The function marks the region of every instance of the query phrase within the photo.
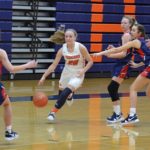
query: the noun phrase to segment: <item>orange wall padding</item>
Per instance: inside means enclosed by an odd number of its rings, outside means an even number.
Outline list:
[[[103,22],[103,14],[91,14],[91,22]]]
[[[116,32],[114,33],[118,32],[122,32],[120,24],[92,24],[91,27],[91,32]]]
[[[92,4],[91,12],[103,12],[103,4]]]
[[[130,6],[132,5],[125,5],[124,12],[126,14],[135,14],[135,9],[136,9],[135,5]]]
[[[134,4],[135,2],[135,0],[124,0],[125,5],[127,3]]]
[[[91,48],[90,52],[100,52],[102,49],[102,44],[100,43],[101,44],[97,43],[91,43]]]
[[[91,2],[103,2],[103,0],[91,0]]]

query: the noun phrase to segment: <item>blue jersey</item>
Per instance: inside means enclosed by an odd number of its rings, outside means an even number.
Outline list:
[[[143,61],[145,65],[147,67],[147,66],[150,66],[150,48],[149,48],[146,46],[146,42],[144,38],[137,39],[141,42],[141,47],[140,47],[141,48],[136,50],[137,51],[137,53],[139,53],[142,54],[141,57],[143,57]],[[144,55],[142,56],[142,55]],[[142,53],[143,53],[143,54]]]
[[[127,50],[126,55],[126,56],[120,59],[117,59],[117,63],[126,63],[130,62],[130,61],[132,58],[134,53],[133,52],[132,48],[131,48]]]
[[[113,74],[112,76],[115,76],[121,78],[126,78],[128,75],[131,68],[130,69],[130,64],[129,63],[132,59],[134,54],[133,51],[133,49],[131,48],[127,50],[126,55],[124,58],[119,59],[118,58],[114,67]]]

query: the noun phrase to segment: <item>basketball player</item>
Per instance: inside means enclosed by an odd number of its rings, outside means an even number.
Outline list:
[[[77,36],[77,32],[73,29],[67,29],[65,32],[64,39],[65,37],[65,42],[62,46],[58,51],[56,55],[56,57],[54,61],[49,67],[46,71],[41,78],[39,82],[39,85],[43,84],[43,83],[48,75],[54,71],[60,61],[63,56],[65,60],[65,65],[60,78],[59,83],[59,97],[55,105],[51,110],[51,111],[48,116],[48,120],[52,122],[55,118],[55,114],[62,108],[65,103],[68,96],[78,89],[82,84],[84,79],[85,74],[90,67],[91,67],[93,63],[92,59],[89,54],[86,47],[82,44],[78,42],[76,42]],[[86,65],[85,62],[85,61],[87,61]]]
[[[124,51],[113,54],[108,55],[107,57],[112,58],[117,58],[116,61],[116,63],[114,67],[112,80],[108,86],[108,91],[112,101],[113,107],[113,114],[109,117],[107,117],[107,122],[111,123],[115,123],[116,122],[121,121],[121,119],[123,119],[120,106],[120,100],[118,91],[120,86],[123,82],[126,77],[127,77],[128,73],[130,70],[130,65],[129,63],[132,58],[133,54],[131,49],[126,49],[126,51]],[[123,31],[123,33],[121,41],[122,42],[121,44],[123,45],[128,42],[132,40],[131,39],[130,31],[132,27],[135,22],[135,19],[129,16],[123,16],[122,20],[121,21],[121,27]],[[109,44],[108,49],[113,47],[114,46],[110,45]]]
[[[147,86],[146,92],[147,96],[150,96],[150,48],[148,48],[149,44],[147,44],[145,39],[146,35],[145,34],[145,30],[143,26],[139,24],[134,24],[134,26],[132,28],[131,33],[132,37],[134,40],[127,43],[120,47],[112,48],[106,51],[101,52],[99,53],[95,53],[94,56],[108,55],[114,53],[124,51],[126,51],[126,49],[133,48],[135,48],[135,50],[133,50],[144,54],[143,60],[145,65],[145,68],[142,73],[141,72],[132,84],[130,88],[130,111],[128,117],[123,120],[120,122],[124,125],[125,124],[135,123],[139,122],[138,116],[137,116],[136,112],[137,96],[137,92],[145,86]]]
[[[4,115],[5,131],[5,139],[9,141],[14,139],[18,137],[18,134],[12,130],[12,109],[9,97],[6,92],[4,87],[2,83],[0,81],[0,106],[1,104],[4,108]],[[29,68],[35,68],[37,66],[37,62],[33,61],[29,61],[28,63],[21,65],[15,66],[11,64],[9,60],[6,52],[4,51],[6,50],[0,49],[0,74],[2,74],[2,64],[9,72],[14,73],[15,73],[22,70]]]

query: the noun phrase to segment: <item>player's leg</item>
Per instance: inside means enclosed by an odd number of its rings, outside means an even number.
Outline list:
[[[73,96],[75,92],[76,89],[77,90],[80,86],[81,88],[82,82],[83,84],[84,77],[80,78],[78,78],[74,77],[76,78],[71,78],[68,84],[69,85],[73,87],[74,87],[75,90],[69,95],[66,102],[67,102],[67,103],[70,107],[73,103],[74,99],[73,100]]]
[[[150,96],[150,82],[149,82],[146,89],[146,94],[149,98]]]
[[[140,74],[135,80],[132,84],[130,88],[130,112],[126,119],[125,119],[120,123],[125,124],[127,124],[139,122],[139,120],[136,114],[136,110],[137,98],[137,92],[150,82],[150,80],[148,78],[144,77]]]
[[[83,78],[80,78],[74,77],[70,79],[66,87],[64,87],[64,90],[63,90],[58,98],[58,99],[54,107],[51,111],[49,115],[48,114],[48,119],[49,121],[53,121],[55,118],[56,112],[57,112],[62,108],[66,101],[66,100],[70,94],[80,87],[83,81]]]
[[[71,106],[73,103],[73,99],[74,101],[73,97],[74,93],[73,91],[67,98],[66,101],[69,106]],[[58,94],[58,98],[59,97],[64,89],[59,88]]]
[[[109,117],[107,117],[107,122],[112,123],[113,123],[123,120],[122,113],[121,114],[120,100],[118,91],[120,86],[124,80],[124,79],[126,76],[129,70],[129,66],[127,63],[126,65],[122,64],[116,64],[113,74],[113,76],[112,80],[108,86],[108,91],[112,101],[113,107],[113,114]]]
[[[120,86],[120,85],[123,81],[123,80],[122,78],[114,77],[113,77],[111,82],[110,83],[108,87],[109,94],[111,98],[113,106],[113,114],[109,117],[107,117],[107,122],[112,123],[114,123],[122,120],[122,115],[120,105],[120,100],[118,90]]]
[[[1,104],[4,108],[4,115],[5,131],[5,139],[8,140],[12,140],[18,137],[18,134],[12,130],[12,109],[10,101],[8,95],[6,93],[4,88],[2,84],[0,82],[0,106]]]

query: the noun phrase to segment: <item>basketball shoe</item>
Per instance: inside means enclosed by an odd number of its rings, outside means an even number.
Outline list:
[[[121,124],[124,125],[131,124],[139,122],[139,120],[136,114],[132,115],[134,116],[128,115],[126,119],[125,117],[125,119],[121,121]]]
[[[114,112],[113,112],[112,116],[108,117],[106,118],[108,119],[106,119],[108,123],[112,123],[121,122],[119,121],[123,120],[122,113],[119,114],[119,115]]]
[[[12,129],[11,132],[7,131],[5,131],[5,139],[8,141],[14,140],[15,139],[19,137],[19,136],[16,132],[15,133]]]
[[[48,115],[47,119],[50,121],[54,121],[56,116],[55,113],[56,112],[50,112]]]

